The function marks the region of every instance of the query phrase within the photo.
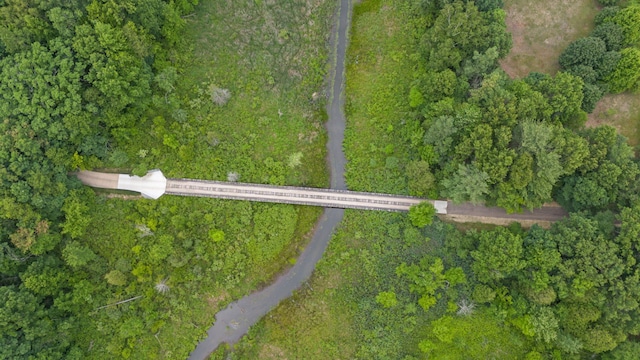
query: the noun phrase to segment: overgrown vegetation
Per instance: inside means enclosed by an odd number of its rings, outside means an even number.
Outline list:
[[[2,136],[2,232],[0,258],[0,319],[0,358],[185,358],[213,320],[213,314],[226,303],[254,289],[282,269],[294,257],[319,214],[319,209],[204,199],[170,198],[131,201],[94,194],[67,173],[76,169],[114,168],[139,174],[158,167],[168,176],[315,186],[326,186],[322,103],[321,94],[326,60],[325,44],[334,4],[330,2],[287,1],[277,2],[236,1],[228,3],[148,0],[122,3],[105,1],[47,2],[9,2],[0,4],[0,52]]]
[[[11,2],[0,7],[2,126],[2,205],[0,358],[185,358],[221,306],[271,278],[294,254],[319,213],[307,207],[181,198],[129,201],[94,194],[67,174],[77,168],[120,167],[141,174],[151,167],[161,167],[168,176],[207,178],[275,184],[325,185],[321,86],[332,3],[248,1],[193,3],[149,0],[123,4],[95,1],[62,5]],[[564,70],[552,76],[534,72],[521,79],[510,79],[497,65],[511,47],[501,0],[464,1],[460,0],[424,1],[368,0],[355,7],[347,75],[347,184],[355,190],[402,193],[497,205],[516,212],[555,199],[573,214],[547,230],[535,226],[526,231],[517,225],[462,232],[433,218],[433,206],[415,206],[408,215],[349,211],[312,281],[252,330],[231,355],[221,348],[213,357],[250,358],[485,358],[524,359],[631,358],[638,354],[639,315],[639,165],[629,144],[610,127],[583,128],[587,113],[603,93],[635,90],[640,76],[638,4],[633,1],[600,11],[592,35],[570,44],[558,60]]]
[[[332,358],[524,358],[528,359],[635,358],[638,345],[634,338],[639,332],[637,268],[638,249],[635,238],[638,212],[638,163],[629,144],[610,127],[583,128],[590,101],[584,71],[560,72],[553,77],[535,72],[519,80],[512,80],[498,68],[497,60],[510,50],[499,1],[483,3],[480,10],[467,1],[407,2],[367,1],[355,7],[347,80],[349,132],[345,146],[350,162],[347,183],[355,189],[436,194],[455,200],[497,204],[511,211],[538,206],[555,198],[573,214],[547,230],[535,226],[527,231],[516,225],[463,232],[437,221],[421,230],[411,225],[411,216],[350,212],[340,232],[336,235],[312,283],[255,328],[231,358],[252,358],[258,356],[296,357],[304,349],[307,358],[323,358],[322,354],[332,354]],[[588,40],[568,48],[560,62],[567,64],[602,47],[599,41]],[[601,57],[592,61],[592,69],[604,66]],[[327,314],[327,321],[316,318],[320,308]],[[594,77],[597,86],[611,77]],[[302,317],[300,322],[291,321],[291,315]],[[310,326],[303,320],[316,315]]]

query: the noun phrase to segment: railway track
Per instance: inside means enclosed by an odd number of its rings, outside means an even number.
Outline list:
[[[77,176],[84,184],[94,187],[135,191],[146,197],[156,199],[164,194],[184,196],[206,197],[239,200],[317,206],[329,208],[356,209],[400,212],[409,210],[411,206],[427,201],[431,202],[436,209],[437,214],[446,215],[448,219],[458,222],[479,222],[505,225],[515,221],[527,226],[535,223],[546,226],[567,216],[566,210],[551,204],[532,211],[525,210],[521,213],[508,214],[504,209],[467,203],[456,204],[446,201],[424,199],[415,197],[387,194],[360,192],[337,189],[327,189],[303,187],[284,186],[191,179],[166,179],[159,170],[153,170],[143,177],[132,176],[124,174],[114,174],[85,171],[78,172]]]
[[[165,194],[187,196],[193,196],[280,203],[339,208],[391,211],[408,211],[410,207],[425,201],[430,201],[434,206],[439,214],[447,214],[447,202],[422,199],[414,197],[330,189],[324,189],[301,187],[275,186],[269,185],[242,183],[233,183],[214,181],[186,179],[167,179]]]

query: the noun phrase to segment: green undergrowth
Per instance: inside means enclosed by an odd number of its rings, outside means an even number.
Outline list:
[[[459,241],[463,236],[454,226],[438,221],[422,230],[412,226],[406,214],[356,211],[347,211],[340,228],[332,239],[311,280],[264,318],[234,348],[234,352],[220,348],[211,359],[300,359],[402,359],[439,358],[428,354],[430,345],[441,341],[434,332],[432,322],[444,316],[456,318],[457,300],[470,298],[472,285],[464,284],[446,289],[442,286],[424,298],[433,299],[433,305],[423,308],[430,300],[422,300],[418,291],[413,291],[411,269],[418,268],[425,270],[441,261],[444,273],[453,268],[460,268],[469,273],[468,264],[460,261],[445,245]],[[412,39],[408,34],[407,18],[400,1],[366,1],[355,6],[348,55],[347,80],[347,131],[344,148],[348,158],[347,181],[350,188],[356,190],[407,193],[407,184],[403,168],[412,156],[404,132],[409,110],[408,95],[413,74]],[[456,328],[452,344],[447,337],[437,353],[451,359],[472,358],[477,355],[504,359],[523,358],[529,341],[510,325],[498,320],[493,312],[485,309],[469,317],[456,319]]]
[[[103,167],[131,169],[137,175],[158,167],[167,177],[238,181],[280,185],[327,186],[328,178],[325,163],[325,148],[323,80],[326,72],[327,40],[335,4],[331,1],[251,1],[201,1],[194,14],[187,16],[184,39],[171,53],[167,71],[155,83],[165,91],[153,97],[153,106],[138,129],[118,136],[110,157]],[[186,198],[166,195],[158,200],[127,200],[107,197],[102,193],[94,198],[86,197],[87,230],[79,240],[101,258],[90,272],[102,284],[96,296],[101,306],[142,295],[129,303],[96,310],[83,338],[92,358],[136,358],[184,359],[214,321],[214,314],[228,303],[269,282],[297,256],[322,210],[317,208],[200,198]],[[108,284],[104,274],[111,274]]]
[[[407,99],[413,74],[413,67],[417,63],[411,58],[413,41],[410,35],[411,27],[403,20],[400,2],[374,0],[364,2],[354,8],[349,50],[347,58],[346,109],[347,125],[344,148],[348,160],[346,178],[350,189],[362,191],[370,191],[402,194],[407,192],[406,180],[403,173],[408,157],[408,146],[401,140],[410,109]]]
[[[291,298],[285,301],[254,327],[231,352],[221,348],[211,359],[297,358],[314,359],[415,359],[424,358],[447,359],[485,358],[506,359],[523,358],[531,344],[531,340],[523,336],[516,328],[500,319],[494,309],[478,306],[473,314],[466,316],[457,315],[460,301],[471,297],[473,287],[471,283],[439,288],[433,294],[434,303],[426,311],[423,307],[420,295],[414,287],[425,286],[413,281],[399,269],[405,267],[419,267],[423,272],[436,271],[438,261],[442,265],[445,276],[451,276],[450,269],[461,268],[468,274],[470,268],[449,250],[465,237],[451,225],[438,221],[421,231],[412,226],[404,214],[348,211],[341,228],[333,238],[312,279]],[[425,277],[423,282],[438,284],[437,276],[429,280]],[[392,300],[386,304],[382,299],[385,294],[391,294]]]

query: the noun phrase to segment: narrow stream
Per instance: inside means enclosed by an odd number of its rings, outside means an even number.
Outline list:
[[[196,360],[204,359],[222,343],[234,344],[246,333],[248,329],[279,303],[290,296],[311,276],[317,262],[322,256],[335,229],[342,219],[344,213],[344,209],[325,208],[323,213],[317,224],[314,235],[294,266],[281,276],[271,285],[234,302],[216,314],[216,320],[213,326],[207,330],[208,337],[201,341],[190,355],[189,359]],[[326,125],[328,133],[328,159],[331,176],[331,189],[346,189],[344,174],[346,160],[342,148],[345,126],[344,106],[345,60],[351,11],[351,0],[340,0],[338,22],[332,35],[332,48],[331,55],[336,59],[329,75],[329,102],[327,106],[328,121]]]

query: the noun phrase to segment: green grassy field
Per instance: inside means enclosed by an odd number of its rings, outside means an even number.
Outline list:
[[[327,58],[327,44],[335,1],[244,1],[201,1],[193,15],[188,17],[183,42],[171,53],[169,65],[177,70],[177,79],[166,96],[154,98],[154,111],[149,113],[138,131],[114,146],[116,150],[106,168],[132,168],[139,172],[158,167],[168,177],[178,177],[323,187],[329,183],[325,160],[324,99],[323,92]],[[144,293],[143,299],[96,313],[96,328],[86,330],[87,343],[91,342],[95,359],[111,357],[184,359],[214,320],[214,314],[228,303],[270,281],[296,258],[321,212],[319,208],[195,198],[164,197],[156,201],[113,198],[101,194],[91,206],[91,223],[83,241],[108,261],[107,267],[121,270],[131,282],[113,292],[114,301]],[[162,296],[153,290],[158,281],[165,281],[171,290]],[[120,333],[122,338],[108,338],[99,334]],[[142,237],[140,229],[150,230],[152,235]]]

